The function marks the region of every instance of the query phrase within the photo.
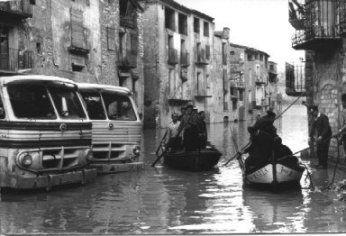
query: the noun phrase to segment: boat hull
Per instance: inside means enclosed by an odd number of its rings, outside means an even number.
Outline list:
[[[304,167],[298,164],[293,166],[292,165],[288,165],[284,163],[269,163],[264,166],[255,170],[250,173],[246,173],[246,170],[243,171],[244,185],[261,186],[265,186],[275,188],[292,186],[299,187],[301,178],[305,169]]]
[[[220,152],[214,148],[210,147],[206,147],[208,148],[204,149],[193,151],[184,152],[184,151],[169,152],[164,155],[164,164],[172,168],[191,171],[204,171],[213,169],[218,162],[221,156]]]

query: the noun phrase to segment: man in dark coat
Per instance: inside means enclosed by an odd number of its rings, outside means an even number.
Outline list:
[[[319,112],[318,107],[316,106],[311,106],[309,109],[310,114],[314,117],[314,120],[312,124],[309,136],[310,136],[310,140],[314,140],[314,136],[315,132],[317,134],[317,138],[316,143],[317,149],[318,165],[315,167],[321,169],[326,169],[328,165],[327,163],[328,161],[328,154],[332,133],[328,117],[324,114]]]

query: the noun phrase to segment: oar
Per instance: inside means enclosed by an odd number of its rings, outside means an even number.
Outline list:
[[[157,157],[157,159],[155,160],[151,166],[154,167],[156,164],[163,156],[167,151],[167,149],[163,151],[159,156],[158,153],[160,149],[161,148],[162,148],[163,141],[164,141],[168,133],[168,130],[166,130],[166,132],[161,140],[161,141],[155,153]]]
[[[227,166],[232,160],[236,159],[239,155],[243,154],[244,150],[251,145],[251,142],[248,143],[248,144],[244,146],[240,152],[238,152],[226,162],[222,165],[225,166]]]

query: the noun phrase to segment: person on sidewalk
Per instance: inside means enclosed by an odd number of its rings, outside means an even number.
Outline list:
[[[329,118],[324,114],[319,112],[318,106],[313,105],[309,109],[309,111],[313,118],[314,118],[309,135],[310,136],[310,140],[308,141],[313,141],[315,133],[317,134],[316,144],[317,148],[318,166],[317,164],[316,168],[321,169],[326,169],[328,165],[328,154],[330,143],[330,142],[332,135],[331,127],[329,122]]]

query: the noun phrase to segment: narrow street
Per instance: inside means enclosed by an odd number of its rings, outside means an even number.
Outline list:
[[[346,203],[338,200],[337,194],[332,191],[321,191],[332,178],[334,165],[331,164],[329,170],[311,170],[316,188],[312,191],[307,188],[309,184],[307,180],[302,179],[303,190],[286,191],[279,194],[263,191],[243,188],[240,169],[235,161],[225,168],[220,165],[235,153],[230,137],[232,132],[238,132],[239,147],[247,143],[247,123],[230,123],[229,125],[215,124],[209,127],[209,139],[224,154],[219,167],[213,171],[197,173],[178,171],[167,168],[160,163],[154,169],[150,165],[156,159],[153,153],[158,142],[154,130],[145,130],[142,151],[146,165],[144,170],[137,173],[124,173],[99,177],[94,183],[84,186],[62,188],[49,192],[14,194],[2,194],[0,204],[0,223],[1,233],[8,234],[46,233],[119,234],[178,234],[259,233],[316,233],[345,232]],[[282,118],[274,123],[285,144],[295,152],[307,146],[307,138],[306,108],[302,106],[293,106]],[[336,181],[346,178],[345,171],[337,171]],[[308,166],[317,160],[303,160]],[[344,157],[340,162],[345,162]]]

